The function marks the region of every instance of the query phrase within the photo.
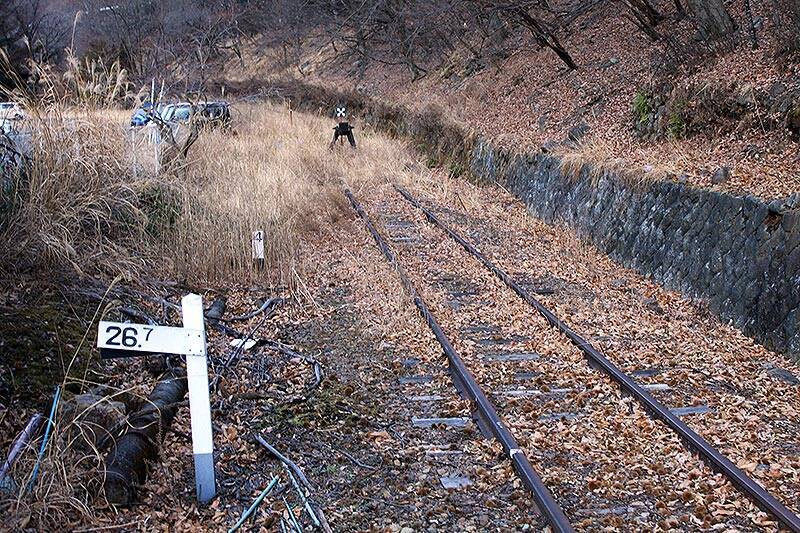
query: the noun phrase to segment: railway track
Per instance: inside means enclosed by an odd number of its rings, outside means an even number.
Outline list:
[[[364,221],[382,253],[396,270],[404,287],[411,296],[417,309],[432,331],[448,360],[450,373],[456,387],[461,395],[475,406],[474,414],[482,433],[499,441],[518,475],[528,489],[532,492],[538,508],[550,524],[554,531],[569,532],[573,530],[563,512],[522,451],[516,440],[497,414],[496,410],[479,386],[431,313],[426,303],[418,293],[410,279],[396,259],[391,249],[382,237],[350,191],[344,191],[355,210]]]
[[[386,259],[393,266],[446,355],[456,389],[476,407],[474,415],[483,433],[500,441],[507,456],[543,514],[555,530],[571,531],[570,518],[585,525],[599,519],[618,526],[627,522],[642,528],[673,525],[663,517],[681,516],[682,527],[701,529],[710,525],[697,517],[696,493],[706,506],[725,505],[720,478],[704,467],[689,468],[694,458],[684,450],[689,449],[785,528],[800,532],[800,522],[796,515],[681,420],[680,415],[704,412],[691,406],[671,411],[649,393],[661,388],[640,385],[539,302],[528,289],[480,253],[478,249],[405,190],[398,188],[396,202],[379,203],[374,210],[384,222],[382,233],[350,191],[345,193]],[[533,325],[519,322],[520,305],[535,309],[542,319]],[[445,309],[447,327],[442,327],[421,294],[434,294],[434,309]],[[523,441],[542,471],[536,472],[516,440]],[[464,270],[465,256],[485,268],[483,273]],[[746,518],[732,518],[734,527],[745,529],[754,527]],[[605,445],[606,450],[588,450],[585,441],[595,439]],[[596,487],[604,476],[620,494]],[[675,484],[676,490],[649,490],[667,480]],[[599,426],[609,419],[615,435],[604,435]],[[497,301],[496,294],[516,294],[517,302]],[[469,369],[478,369],[486,394]],[[630,456],[631,462],[615,464],[620,454]],[[636,463],[649,463],[644,472],[636,472]],[[632,401],[638,402],[643,409],[634,413]],[[607,378],[600,380],[593,368],[602,371]],[[575,366],[581,357],[591,365]],[[598,499],[606,505],[591,509]],[[429,224],[418,222],[422,213]]]

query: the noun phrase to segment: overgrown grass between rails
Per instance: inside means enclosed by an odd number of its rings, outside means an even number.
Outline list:
[[[408,180],[420,168],[406,145],[366,130],[357,129],[358,151],[344,145],[328,151],[332,130],[331,120],[295,113],[292,124],[282,108],[262,103],[237,107],[233,132],[203,131],[180,172],[161,173],[156,163],[159,147],[147,141],[147,131],[131,132],[124,127],[128,112],[102,109],[79,111],[59,105],[31,109],[25,128],[31,161],[7,179],[13,191],[13,207],[0,222],[0,241],[6,249],[0,268],[8,276],[28,271],[73,270],[80,273],[137,276],[147,272],[201,282],[262,280],[267,283],[296,286],[306,263],[300,252],[304,240],[325,238],[330,225],[350,213],[341,193],[342,181],[355,189],[386,179]],[[265,230],[266,269],[255,270],[251,255],[251,234],[257,230]]]

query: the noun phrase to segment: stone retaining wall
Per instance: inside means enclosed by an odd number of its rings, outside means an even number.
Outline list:
[[[740,197],[694,188],[678,183],[662,181],[641,188],[629,185],[612,175],[593,176],[589,167],[584,167],[578,176],[564,176],[557,159],[546,155],[520,156],[497,151],[487,142],[479,141],[472,152],[471,171],[482,179],[496,179],[525,202],[532,214],[548,222],[564,222],[620,263],[641,272],[667,287],[706,301],[713,312],[773,350],[800,355],[800,195],[767,203],[753,197]]]

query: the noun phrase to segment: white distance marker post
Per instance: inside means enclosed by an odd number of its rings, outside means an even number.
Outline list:
[[[98,327],[98,346],[102,358],[130,357],[164,353],[185,355],[186,359],[197,498],[200,503],[206,503],[215,496],[216,490],[207,362],[207,356],[202,299],[200,295],[190,294],[182,298],[182,306],[184,327],[174,327],[101,321]]]
[[[216,489],[210,405],[208,372],[205,345],[204,318],[201,295],[189,294],[182,298],[183,323],[186,328],[203,330],[203,350],[202,355],[186,355],[186,362],[190,407],[191,425],[195,470],[196,490],[198,501],[202,504],[211,500],[216,495]]]
[[[252,258],[254,263],[259,270],[263,269],[265,260],[264,247],[264,234],[263,230],[259,230],[252,233]]]

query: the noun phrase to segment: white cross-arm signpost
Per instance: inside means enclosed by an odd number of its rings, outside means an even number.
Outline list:
[[[98,347],[103,358],[127,357],[154,354],[180,354],[186,356],[186,361],[197,499],[201,503],[206,503],[214,497],[216,491],[207,360],[202,297],[193,293],[182,298],[183,328],[175,327],[121,323],[101,321],[98,328]]]

